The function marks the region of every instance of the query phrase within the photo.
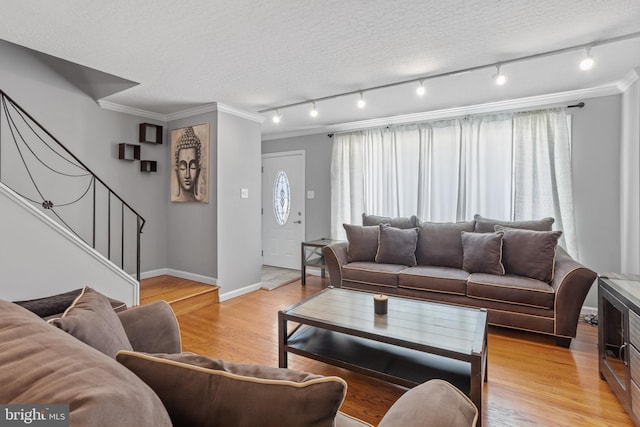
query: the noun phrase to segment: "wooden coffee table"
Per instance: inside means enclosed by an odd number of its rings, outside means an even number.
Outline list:
[[[433,303],[397,297],[388,297],[388,314],[378,315],[374,313],[373,294],[334,288],[328,288],[278,313],[279,335],[279,367],[287,368],[289,352],[408,387],[412,387],[434,378],[440,378],[448,381],[467,394],[478,408],[481,420],[483,382],[487,380],[487,310],[461,307],[438,303]],[[296,324],[289,332],[289,322]]]

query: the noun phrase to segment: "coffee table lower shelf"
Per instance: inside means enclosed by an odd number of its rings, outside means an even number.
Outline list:
[[[292,353],[387,381],[407,387],[413,387],[434,378],[443,379],[451,383],[468,395],[471,395],[471,363],[393,345],[307,325],[300,325],[286,340],[280,360],[280,367],[287,367],[287,353]]]

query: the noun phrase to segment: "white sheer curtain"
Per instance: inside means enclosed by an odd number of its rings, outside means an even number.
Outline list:
[[[458,221],[472,219],[475,212],[487,217],[509,220],[531,219],[552,216],[556,219],[556,228],[564,230],[565,246],[573,255],[577,256],[573,216],[570,159],[570,142],[566,113],[561,109],[512,114],[497,114],[376,129],[334,135],[331,176],[332,180],[332,237],[345,239],[342,223],[360,224],[362,212],[387,216],[405,216],[416,215],[423,221]]]

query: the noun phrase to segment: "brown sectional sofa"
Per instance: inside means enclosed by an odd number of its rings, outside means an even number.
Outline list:
[[[338,411],[346,393],[346,383],[338,377],[325,377],[298,371],[261,366],[236,364],[189,353],[182,353],[179,327],[172,308],[164,301],[130,309],[91,290],[86,289],[39,300],[16,303],[0,300],[0,404],[35,405],[69,404],[69,423],[72,427],[129,426],[283,426],[287,425],[310,426],[362,427],[368,424]],[[468,397],[445,381],[432,380],[408,391],[393,405],[381,421],[379,427],[420,426],[464,427],[477,425],[478,411]]]
[[[587,294],[597,274],[577,262],[561,247],[556,245],[560,232],[551,230],[553,219],[513,222],[491,220],[477,215],[473,221],[454,223],[422,223],[416,218],[385,218],[363,214],[363,226],[345,225],[349,241],[333,244],[322,249],[332,284],[336,287],[395,295],[425,300],[487,309],[490,324],[556,336],[557,345],[568,347],[575,336],[581,308]],[[412,234],[417,235],[413,244],[415,262],[411,258]],[[386,241],[386,251],[381,251]]]

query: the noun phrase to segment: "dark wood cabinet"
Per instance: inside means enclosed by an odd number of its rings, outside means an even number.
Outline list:
[[[636,425],[640,425],[640,282],[637,277],[621,276],[611,276],[598,278],[598,310],[599,324],[598,328],[599,370],[601,378],[607,381],[612,390]]]

